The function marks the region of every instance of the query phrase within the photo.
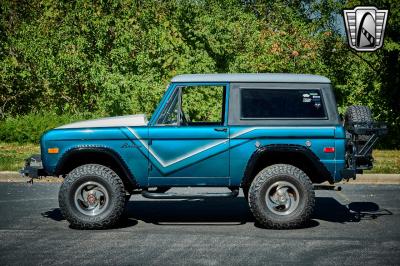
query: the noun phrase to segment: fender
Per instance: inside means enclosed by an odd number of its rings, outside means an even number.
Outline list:
[[[69,161],[71,158],[81,154],[86,154],[90,153],[96,155],[100,155],[105,156],[112,159],[111,165],[113,164],[122,172],[123,176],[120,176],[124,183],[132,187],[138,187],[138,185],[135,178],[129,170],[127,165],[120,155],[115,151],[107,147],[95,146],[79,146],[81,147],[76,147],[69,150],[64,153],[60,159],[54,171],[55,175],[61,175],[65,174],[66,170],[67,169],[71,168]],[[86,158],[89,164],[91,161],[96,162],[96,160],[90,160],[93,158]]]
[[[266,155],[270,154],[273,155],[278,153],[282,155],[286,153],[295,154],[303,157],[301,158],[306,158],[309,168],[313,168],[306,172],[313,182],[316,181],[328,181],[332,184],[333,179],[331,174],[325,166],[313,152],[309,149],[301,145],[291,144],[270,144],[272,145],[261,146],[253,153],[248,162],[242,180],[241,187],[249,187],[255,175],[254,171],[258,169],[256,169],[257,164],[262,157],[266,156],[272,164],[281,162],[274,156],[269,157]],[[295,165],[295,162],[287,162]],[[287,160],[291,158],[286,158]]]

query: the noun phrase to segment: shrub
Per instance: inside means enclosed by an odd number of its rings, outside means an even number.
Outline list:
[[[13,117],[8,117],[0,122],[0,141],[7,142],[30,143],[38,143],[42,134],[47,130],[57,127],[61,125],[77,121],[95,117],[95,115],[91,114],[74,114],[76,115],[68,114],[64,114],[60,115],[49,113],[30,113],[30,114]]]

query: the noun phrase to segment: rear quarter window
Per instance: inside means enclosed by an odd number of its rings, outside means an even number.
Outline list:
[[[243,88],[241,91],[241,119],[325,119],[327,118],[321,92],[319,89],[261,89]]]

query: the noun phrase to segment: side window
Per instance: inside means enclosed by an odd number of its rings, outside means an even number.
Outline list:
[[[224,104],[225,86],[187,86],[182,88],[182,106],[183,124],[192,125],[204,125],[209,124],[222,125],[224,121]]]
[[[157,121],[157,125],[182,125],[180,126],[222,125],[224,122],[225,98],[226,90],[225,86],[184,86],[176,88],[174,93],[166,105]]]
[[[288,119],[292,118],[297,119],[325,119],[326,115],[320,90],[316,89],[246,89],[241,89],[241,119]]]

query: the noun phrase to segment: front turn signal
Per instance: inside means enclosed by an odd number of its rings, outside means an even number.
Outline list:
[[[59,148],[48,148],[48,153],[51,154],[55,154],[59,153]]]

